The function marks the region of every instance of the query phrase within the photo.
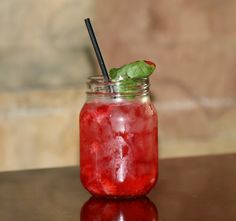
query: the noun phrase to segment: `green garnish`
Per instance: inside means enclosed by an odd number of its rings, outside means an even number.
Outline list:
[[[138,78],[145,78],[152,74],[156,67],[154,63],[149,61],[140,60],[129,64],[123,65],[122,67],[118,68],[113,68],[109,71],[111,79],[116,81],[117,80],[122,80]]]
[[[132,63],[124,65],[119,68],[113,68],[109,70],[111,80],[116,82],[117,81],[121,82],[121,83],[118,87],[118,92],[125,93],[131,93],[135,91],[135,87],[137,84],[138,79],[142,78],[146,78],[150,76],[153,72],[156,66],[153,62],[149,61],[141,60],[140,61],[136,61]]]

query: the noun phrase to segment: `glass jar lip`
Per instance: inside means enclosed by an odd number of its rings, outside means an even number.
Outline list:
[[[126,81],[122,80],[110,81],[104,81],[106,80],[102,77],[104,76],[98,75],[96,76],[92,76],[88,77],[88,83],[93,82],[99,84],[110,85],[117,84],[121,84]],[[147,77],[143,78],[135,78],[135,81],[138,83],[148,83],[149,85],[149,78]]]
[[[106,96],[119,97],[131,97],[144,96],[149,94],[149,78],[139,78],[135,79],[135,83],[125,81],[125,80],[110,81],[108,82],[104,80],[103,76],[89,76],[88,79],[87,83],[89,87],[88,88],[89,90],[85,93],[89,96],[106,97]],[[125,89],[124,91],[124,87],[128,87]]]

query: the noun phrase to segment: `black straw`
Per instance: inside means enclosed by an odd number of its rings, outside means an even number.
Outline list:
[[[90,37],[91,41],[93,45],[93,47],[95,51],[98,62],[102,73],[105,81],[110,82],[110,80],[104,61],[98,44],[94,33],[93,28],[92,26],[89,18],[87,18],[84,20]]]

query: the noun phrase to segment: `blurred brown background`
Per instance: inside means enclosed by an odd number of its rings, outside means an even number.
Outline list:
[[[0,170],[11,170],[71,165],[78,164],[78,114],[85,100],[86,78],[96,72],[96,64],[83,19],[87,17],[91,18],[108,67],[118,66],[139,59],[149,59],[154,61],[158,66],[156,73],[151,78],[153,97],[159,112],[160,158],[236,152],[236,12],[236,1],[232,0],[221,1],[217,0],[172,0],[168,1],[160,0],[139,1],[91,0],[42,0],[38,1],[26,0],[1,0],[0,5],[0,164]]]

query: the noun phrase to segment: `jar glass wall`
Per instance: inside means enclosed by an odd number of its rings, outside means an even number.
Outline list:
[[[139,196],[147,194],[156,183],[158,174],[158,146],[157,123],[157,113],[155,108],[150,99],[149,92],[149,83],[148,78],[137,80],[136,84],[125,85],[121,82],[105,82],[101,77],[91,77],[88,82],[89,89],[87,93],[87,100],[80,113],[80,171],[81,181],[85,188],[91,193],[96,196],[115,197],[128,197]],[[126,87],[126,92],[122,91],[122,86]]]

